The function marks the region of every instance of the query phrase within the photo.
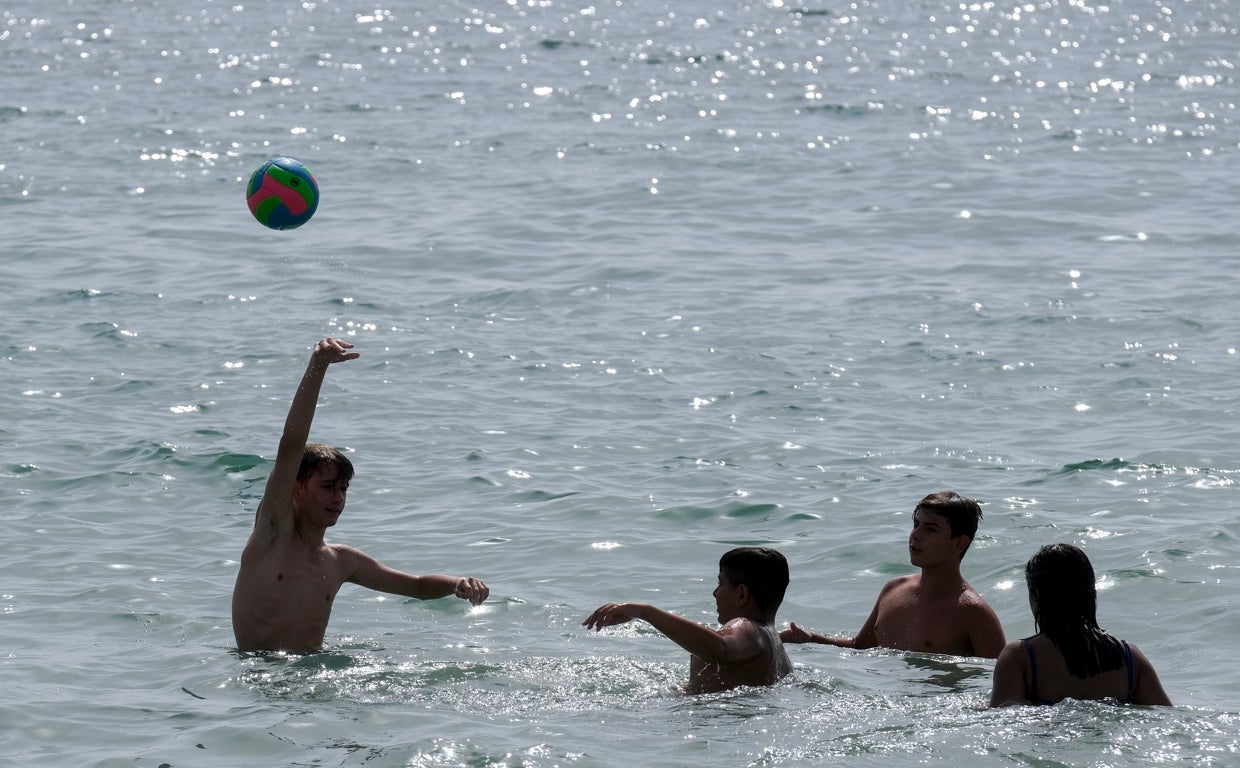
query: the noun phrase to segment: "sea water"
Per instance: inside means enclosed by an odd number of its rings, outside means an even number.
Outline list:
[[[0,383],[4,533],[0,538],[0,764],[19,766],[347,766],[1240,765],[1237,635],[1240,314],[1236,307],[1240,9],[1226,0],[733,2],[619,0],[395,3],[172,0],[12,0],[0,10]],[[718,555],[735,545],[773,545],[789,557],[793,580],[778,618],[837,635],[859,629],[885,579],[911,571],[905,541],[917,499],[946,488],[980,499],[986,516],[962,568],[1015,638],[1032,634],[1022,564],[1043,543],[1079,544],[1096,566],[1102,626],[1138,644],[1154,663],[1175,706],[1158,709],[1083,703],[987,710],[991,661],[796,645],[793,676],[773,687],[686,698],[687,653],[640,622],[590,634],[580,622],[603,601],[645,601],[711,625]],[[330,369],[312,435],[350,452],[358,470],[345,514],[330,534],[406,571],[480,576],[492,586],[486,605],[405,600],[346,586],[337,600],[324,653],[299,657],[237,654],[229,622],[229,594],[285,414],[313,342],[329,334],[350,340],[362,357]],[[323,192],[315,219],[296,231],[270,232],[250,218],[242,191],[252,169],[280,154],[308,164]]]

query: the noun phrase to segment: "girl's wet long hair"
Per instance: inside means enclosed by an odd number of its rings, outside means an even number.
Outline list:
[[[1030,594],[1036,602],[1035,621],[1038,628],[1063,655],[1069,672],[1077,678],[1086,678],[1123,667],[1124,654],[1121,642],[1100,628],[1096,618],[1096,591],[1094,571],[1085,553],[1073,545],[1063,543],[1043,546],[1026,563],[1026,580]]]

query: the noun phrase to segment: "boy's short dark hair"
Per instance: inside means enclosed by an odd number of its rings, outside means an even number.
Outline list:
[[[773,617],[782,602],[790,580],[788,563],[783,555],[774,549],[762,547],[743,547],[730,550],[721,557],[719,564],[721,574],[734,586],[743,584],[748,588],[760,610]]]
[[[949,523],[952,538],[967,534],[971,544],[983,515],[979,504],[974,500],[960,495],[952,491],[943,491],[928,495],[919,502],[914,511],[922,510],[935,513],[947,519]]]
[[[336,467],[339,472],[338,479],[346,483],[350,481],[354,474],[354,468],[350,460],[340,451],[330,446],[319,443],[308,443],[305,447],[296,478],[297,482],[304,482],[315,474],[321,467],[328,466]]]

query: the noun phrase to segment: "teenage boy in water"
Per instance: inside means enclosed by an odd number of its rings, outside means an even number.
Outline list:
[[[789,582],[789,570],[785,557],[774,549],[748,547],[731,550],[723,555],[719,564],[718,583],[713,593],[721,629],[716,630],[651,605],[639,603],[608,603],[598,608],[583,622],[584,626],[597,630],[637,619],[646,621],[691,654],[689,679],[684,691],[690,694],[718,692],[744,685],[752,686],[771,685],[791,672],[791,665],[774,626],[775,617]]]
[[[920,573],[894,578],[884,586],[870,615],[856,636],[835,638],[807,631],[793,623],[779,634],[784,643],[818,643],[856,649],[866,649],[878,646],[901,650],[960,656],[996,658],[1005,645],[1004,631],[995,612],[961,575],[960,564],[976,533],[982,513],[978,502],[949,491],[928,495],[915,508],[909,542],[910,562],[921,569]]]
[[[274,465],[257,511],[254,528],[244,548],[232,600],[233,629],[239,650],[308,653],[321,649],[335,596],[343,583],[350,582],[375,590],[425,600],[454,595],[478,605],[486,599],[490,590],[481,580],[441,575],[416,576],[389,568],[355,548],[323,541],[326,529],[334,525],[343,511],[353,468],[346,456],[326,445],[306,444],[322,384],[329,365],[358,358],[350,343],[328,337],[317,343],[289,410]]]

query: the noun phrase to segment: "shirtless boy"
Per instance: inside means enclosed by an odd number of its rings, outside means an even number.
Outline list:
[[[346,456],[326,445],[306,444],[322,383],[329,365],[358,358],[350,343],[328,337],[317,343],[288,413],[274,464],[257,511],[254,528],[244,548],[232,601],[233,628],[239,651],[315,652],[321,648],[335,596],[343,583],[350,582],[375,590],[425,600],[455,595],[477,605],[486,599],[490,590],[481,580],[440,575],[417,576],[390,569],[356,548],[324,542],[325,530],[335,524],[343,511],[353,468]]]
[[[1000,621],[994,611],[960,574],[960,563],[975,535],[982,513],[977,502],[949,491],[928,495],[915,508],[909,542],[911,564],[920,567],[920,573],[895,578],[884,586],[871,613],[855,637],[830,637],[807,631],[793,623],[779,634],[784,643],[817,643],[856,649],[866,649],[879,646],[901,650],[960,656],[996,658],[1006,643]]]
[[[608,603],[598,608],[583,622],[584,626],[597,630],[637,619],[646,621],[691,654],[689,679],[684,691],[690,694],[718,692],[744,685],[757,686],[771,685],[791,672],[791,665],[774,626],[775,617],[789,582],[789,570],[785,557],[774,549],[748,547],[731,550],[723,555],[719,564],[718,583],[713,593],[721,629],[716,630],[651,605],[638,603]]]

